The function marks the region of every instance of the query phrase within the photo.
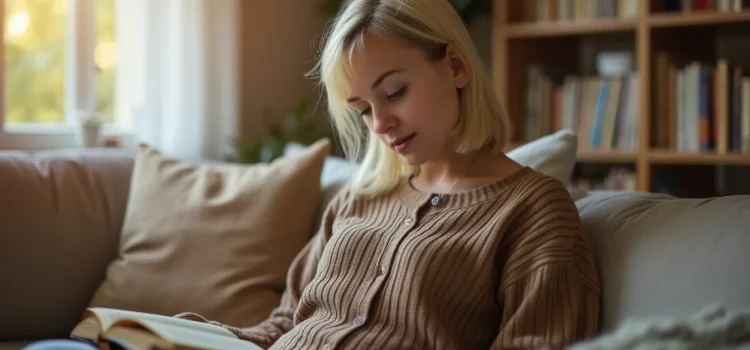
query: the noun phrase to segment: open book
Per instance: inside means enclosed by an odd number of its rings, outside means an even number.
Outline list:
[[[173,349],[177,350],[188,349],[220,349],[257,350],[262,349],[251,342],[238,339],[234,334],[222,327],[206,323],[187,320],[161,315],[106,308],[88,308],[85,312],[84,318],[74,329],[71,334],[72,338],[83,340],[105,347],[109,343],[114,343],[126,349]]]

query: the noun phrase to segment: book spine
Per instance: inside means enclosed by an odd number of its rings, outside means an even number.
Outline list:
[[[699,137],[699,149],[702,151],[709,151],[711,146],[710,141],[710,129],[709,102],[710,92],[709,88],[710,72],[706,67],[700,67],[699,73],[700,77],[699,92],[699,131],[698,129]]]
[[[717,0],[717,8],[719,12],[730,12],[730,1],[732,0]]]
[[[686,88],[684,83],[685,81],[685,70],[679,70],[676,75],[676,80],[675,85],[677,88],[677,92],[675,100],[676,120],[675,137],[676,141],[676,147],[678,151],[685,151],[684,132],[685,117],[684,96]]]
[[[616,122],[613,139],[614,137],[613,143],[615,148],[620,149],[626,148],[625,142],[627,135],[626,133],[627,129],[628,116],[630,105],[630,100],[631,96],[630,85],[632,80],[630,76],[627,76],[622,83],[620,101],[616,117]]]
[[[689,99],[691,109],[690,112],[690,119],[688,123],[689,128],[688,132],[690,144],[689,149],[692,152],[698,152],[700,149],[700,93],[701,77],[700,73],[701,69],[697,62],[693,62],[691,66],[691,71],[690,83],[691,89]]]
[[[640,120],[640,76],[638,72],[633,72],[631,80],[631,105],[628,120],[629,120],[628,124],[630,127],[630,148],[634,150],[638,148]]]
[[[750,153],[750,77],[744,77],[742,80],[742,118],[741,122],[742,128],[742,133],[741,152],[746,154]]]
[[[609,85],[611,83],[607,80],[603,78],[596,101],[596,109],[594,115],[594,125],[591,137],[591,142],[590,147],[593,149],[597,149],[600,147],[607,101]]]
[[[732,0],[732,11],[735,12],[741,12],[742,10],[742,0]]]
[[[715,135],[717,146],[717,152],[721,154],[727,153],[729,148],[728,135],[728,109],[729,95],[728,74],[729,70],[728,66],[728,62],[725,58],[720,58],[717,63],[717,80],[716,107],[717,113],[715,117]]]
[[[732,151],[739,152],[741,147],[741,127],[740,123],[741,117],[741,90],[742,68],[735,65],[732,83],[732,135],[731,139]]]

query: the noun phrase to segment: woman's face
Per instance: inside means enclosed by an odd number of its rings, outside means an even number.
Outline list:
[[[422,51],[407,46],[393,37],[369,35],[365,39],[364,49],[356,50],[352,58],[352,75],[348,97],[349,105],[357,112],[371,130],[375,133],[410,165],[418,165],[442,158],[452,151],[451,133],[459,118],[459,100],[458,89],[462,88],[468,83],[468,74],[462,61],[450,46],[444,59],[430,62]]]

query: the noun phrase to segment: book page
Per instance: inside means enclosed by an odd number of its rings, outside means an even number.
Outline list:
[[[159,329],[163,325],[167,325],[175,327],[184,328],[190,331],[209,333],[219,336],[228,337],[236,339],[234,334],[222,327],[206,323],[193,321],[172,317],[162,315],[123,310],[107,308],[91,308],[86,311],[96,315],[99,319],[101,324],[101,328],[105,330],[123,320],[129,320],[138,322],[146,321],[150,321],[151,327]]]
[[[147,329],[139,326],[134,326],[132,327],[114,327],[108,330],[106,334],[106,340],[114,343],[125,349],[131,350],[140,349],[174,349],[175,346]]]
[[[72,337],[85,339],[93,341],[96,341],[102,329],[99,323],[95,317],[86,317],[84,320],[78,323],[71,333]]]
[[[137,321],[131,321],[123,319],[114,324],[112,328],[113,337],[117,337],[121,332],[121,328],[126,327],[131,327],[135,328],[142,327],[152,332],[160,338],[170,343],[178,345],[178,348],[205,349],[217,349],[260,350],[263,349],[251,342],[224,336],[209,332],[196,332],[192,329],[172,324],[161,323],[150,319],[140,319]],[[107,338],[109,333],[105,332],[103,337]],[[123,337],[123,341],[128,341],[127,337]]]

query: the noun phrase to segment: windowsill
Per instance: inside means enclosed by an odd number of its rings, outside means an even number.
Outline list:
[[[5,125],[4,132],[6,134],[21,134],[52,135],[57,135],[71,133],[73,132],[72,126],[65,124],[9,124],[11,123]]]
[[[6,124],[4,130],[0,130],[0,150],[17,150],[36,151],[41,150],[84,147],[77,134],[75,126],[70,124]],[[103,148],[105,140],[115,138],[119,140],[122,148],[127,149],[132,148],[132,140],[134,139],[132,133],[116,126],[112,124],[105,124],[102,128],[102,135],[100,143]]]

